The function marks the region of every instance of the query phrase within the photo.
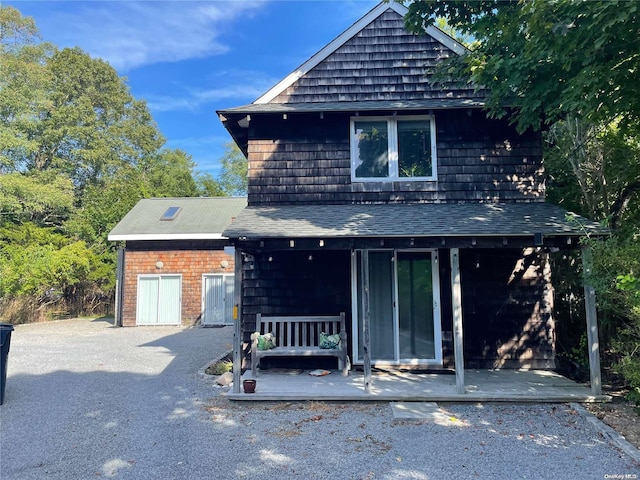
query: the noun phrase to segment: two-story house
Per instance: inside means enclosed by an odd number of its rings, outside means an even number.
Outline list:
[[[242,287],[237,299],[241,323],[239,341],[246,342],[256,327],[256,315],[334,315],[346,311],[352,365],[428,368],[555,368],[555,338],[549,250],[576,247],[585,229],[596,231],[598,226],[583,219],[579,224],[567,219],[567,211],[545,202],[541,133],[530,131],[520,134],[507,121],[487,118],[482,91],[461,82],[433,83],[432,71],[443,58],[464,54],[466,48],[433,26],[422,36],[404,30],[405,7],[395,3],[381,3],[252,104],[218,111],[219,117],[248,159],[248,206],[223,233],[237,248],[236,276]]]

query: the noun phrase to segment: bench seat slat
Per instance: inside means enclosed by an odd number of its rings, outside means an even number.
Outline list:
[[[301,347],[297,348],[293,347],[277,347],[272,349],[263,351],[258,351],[257,356],[258,358],[270,356],[276,357],[285,356],[330,356],[334,357],[341,353],[341,349],[338,348],[334,349],[322,349],[318,347]]]

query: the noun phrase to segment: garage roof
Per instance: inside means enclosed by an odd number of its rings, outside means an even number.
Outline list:
[[[140,200],[114,228],[109,234],[108,239],[112,241],[157,240],[186,240],[219,239],[223,238],[222,232],[242,210],[247,204],[247,197],[204,197],[202,198],[154,198]]]

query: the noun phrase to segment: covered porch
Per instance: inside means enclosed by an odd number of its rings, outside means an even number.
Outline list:
[[[227,398],[239,401],[426,401],[453,402],[603,402],[610,401],[610,396],[594,394],[589,386],[574,382],[552,371],[540,370],[465,370],[465,388],[463,393],[458,393],[455,375],[444,372],[432,373],[419,373],[395,371],[376,371],[372,373],[369,391],[365,391],[364,372],[353,370],[348,377],[342,377],[337,369],[325,376],[317,377],[309,375],[309,371],[272,369],[263,371],[258,375],[255,393],[250,394],[232,389],[226,394]],[[246,373],[244,378],[251,378]]]
[[[543,203],[524,204],[474,205],[425,204],[413,205],[304,205],[272,207],[247,207],[225,232],[236,246],[236,327],[234,343],[234,387],[228,398],[236,400],[307,400],[526,401],[607,401],[601,390],[594,288],[585,286],[591,381],[589,389],[552,372],[555,353],[549,281],[546,256],[553,249],[575,249],[583,229],[599,229],[594,223],[579,227],[567,220],[565,210]],[[350,357],[363,368],[344,379],[334,375],[319,378],[266,371],[259,374],[257,393],[250,395],[241,392],[241,370],[248,336],[256,330],[255,317],[258,313],[272,315],[327,315],[351,309]],[[423,336],[418,340],[431,340],[435,347],[425,354],[402,356],[400,308],[403,297],[398,272],[405,252],[427,257],[432,282],[423,289],[434,307],[432,338]],[[434,369],[437,373],[405,373],[399,368],[382,371],[375,368],[390,358],[390,366],[410,365]],[[374,283],[384,276],[369,261],[370,253],[386,255],[385,290]],[[389,350],[381,350],[376,343],[389,338]],[[505,339],[505,327],[516,328]],[[445,350],[444,333],[451,339]],[[497,278],[501,283],[497,292],[494,287]],[[385,333],[380,326],[389,327],[388,337]],[[379,323],[387,317],[389,325]]]

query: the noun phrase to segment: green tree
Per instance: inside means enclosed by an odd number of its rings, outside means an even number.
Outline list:
[[[51,44],[38,43],[37,30],[32,20],[24,17],[13,7],[0,7],[0,173],[19,171],[24,159],[35,154],[39,145],[35,138],[38,124],[42,116],[49,106],[48,96],[50,79],[45,63],[55,50]]]
[[[183,151],[165,149],[145,159],[135,166],[129,165],[123,166],[97,184],[89,185],[84,192],[82,204],[79,208],[75,209],[71,218],[65,225],[67,231],[100,251],[115,251],[116,245],[107,241],[108,233],[140,199],[155,197],[179,197],[200,196],[201,187],[192,174],[193,162]]]
[[[218,178],[218,182],[224,194],[238,196],[247,194],[248,172],[248,168],[247,159],[234,142],[229,142],[225,144],[225,152],[220,160],[222,168]]]
[[[226,195],[219,183],[210,173],[196,173],[195,178],[199,194],[199,196],[207,197],[224,196]]]
[[[107,241],[108,232],[140,199],[149,197],[194,196],[215,191],[219,187],[212,178],[195,174],[193,161],[185,152],[164,148],[165,142],[144,101],[133,98],[125,81],[104,61],[91,57],[78,48],[63,49],[41,42],[34,22],[14,8],[0,6],[0,306],[3,318],[18,320],[46,314],[46,309],[66,309],[77,313],[108,305],[113,297],[116,245]]]
[[[104,261],[82,241],[76,241],[50,228],[43,228],[30,223],[0,228],[0,306],[3,310],[3,318],[18,323],[22,323],[47,318],[49,310],[64,309],[75,315],[86,311],[92,306],[84,300],[88,297],[106,299],[113,288],[112,275],[106,275]]]
[[[27,170],[43,170],[54,169],[69,175],[80,190],[91,184],[97,184],[107,175],[111,174],[125,163],[136,164],[155,154],[164,142],[144,102],[136,100],[130,94],[128,88],[112,67],[100,59],[93,59],[79,48],[56,51],[48,60],[46,66],[51,78],[50,107],[39,116],[37,133],[38,150],[24,160]]]
[[[613,122],[606,124],[595,124],[574,117],[554,123],[545,135],[548,141],[545,156],[545,167],[547,174],[547,199],[553,203],[560,204],[570,210],[593,219],[606,221],[615,230],[627,229],[631,231],[640,224],[640,204],[640,136],[620,127],[619,122]]]
[[[569,0],[550,1],[546,0],[470,0],[419,0],[410,3],[406,23],[412,31],[420,32],[437,17],[444,17],[452,28],[475,39],[475,48],[467,54],[453,58],[443,73],[465,79],[487,90],[488,105],[492,114],[499,117],[509,114],[520,130],[553,123],[570,115],[583,117],[595,123],[620,119],[624,124],[637,122],[640,118],[640,91],[637,87],[638,72],[640,67],[640,19],[638,15],[639,3],[622,0],[593,1]]]
[[[74,195],[73,181],[63,175],[57,175],[50,172],[35,172],[24,174],[17,172],[7,173],[0,176],[0,225],[9,222],[14,223],[33,222],[42,226],[52,226],[59,225],[68,218],[73,209]]]

